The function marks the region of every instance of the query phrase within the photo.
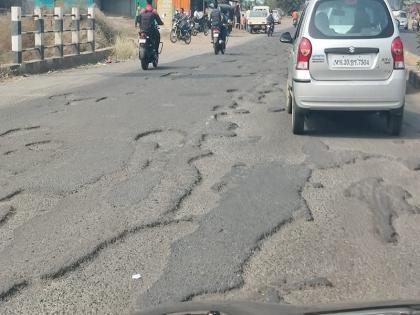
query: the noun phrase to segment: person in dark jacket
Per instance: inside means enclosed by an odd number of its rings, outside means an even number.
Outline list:
[[[275,23],[273,15],[273,11],[271,9],[269,13],[269,14],[266,19],[267,25],[269,25],[273,28],[272,29],[274,33],[274,25]]]
[[[159,15],[156,10],[152,6],[152,0],[147,0],[147,4],[145,8],[141,10],[139,14],[136,19],[136,25],[139,25],[140,30],[145,32],[149,34],[153,40],[155,46],[155,50],[158,51],[160,42],[160,34],[158,28],[157,30],[157,25],[164,25]]]
[[[241,11],[240,6],[238,3],[235,8],[235,12],[234,12],[236,20],[236,28],[240,28],[241,22]]]
[[[214,8],[211,13],[210,18],[211,25],[212,27],[212,31],[211,36],[212,34],[212,41],[213,39],[213,27],[218,27],[220,30],[221,39],[226,42],[226,29],[223,23],[225,19],[226,19],[218,6],[218,4],[216,0],[214,3]]]

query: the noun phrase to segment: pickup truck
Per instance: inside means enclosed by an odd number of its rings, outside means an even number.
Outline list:
[[[268,11],[264,10],[251,10],[247,19],[247,21],[248,31],[251,33],[263,30],[264,31],[266,31],[267,23],[266,19],[268,15]]]

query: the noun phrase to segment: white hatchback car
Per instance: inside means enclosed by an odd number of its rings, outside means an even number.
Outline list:
[[[293,44],[290,58],[286,94],[287,109],[292,116],[293,133],[300,134],[304,133],[305,117],[310,110],[362,111],[387,112],[388,126],[391,135],[399,135],[403,118],[406,84],[403,44],[399,36],[399,30],[386,0],[313,0],[308,2],[302,13],[294,37],[288,32],[282,34],[280,42]]]

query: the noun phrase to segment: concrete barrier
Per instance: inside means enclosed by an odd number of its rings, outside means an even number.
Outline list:
[[[37,60],[44,60],[46,49],[54,49],[57,57],[62,57],[64,52],[64,46],[71,46],[73,55],[80,54],[82,44],[87,44],[90,48],[91,53],[95,51],[95,32],[96,28],[94,7],[89,7],[86,14],[81,14],[78,7],[72,7],[72,14],[63,14],[63,8],[59,7],[54,7],[54,13],[47,13],[40,7],[35,7],[33,14],[22,15],[22,8],[14,5],[11,9],[11,35],[12,51],[14,58],[13,63],[20,64],[24,62],[22,53],[26,51],[35,51],[37,55]],[[22,35],[28,35],[29,34],[34,36],[34,46],[23,48],[22,43]],[[35,30],[22,30],[22,18],[34,21]],[[54,33],[54,45],[45,46],[45,35]],[[71,32],[71,43],[63,43],[63,32]],[[70,29],[64,29],[64,18],[71,18],[71,25]],[[80,42],[81,31],[86,31],[87,38],[87,42]],[[87,20],[87,28],[80,28],[82,18]],[[54,28],[46,31],[46,22],[49,22]]]
[[[81,52],[80,54],[68,55],[61,57],[46,58],[42,60],[31,61],[20,64],[15,64],[1,65],[0,70],[2,72],[6,72],[16,74],[34,74],[43,73],[54,70],[67,69],[87,64],[97,63],[98,62],[107,59],[113,51],[113,48],[104,48],[102,49],[98,49],[93,52]]]

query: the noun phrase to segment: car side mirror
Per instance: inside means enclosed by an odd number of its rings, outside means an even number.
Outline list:
[[[286,32],[282,34],[280,38],[280,42],[289,44],[293,43],[293,39],[290,33],[288,32]]]

